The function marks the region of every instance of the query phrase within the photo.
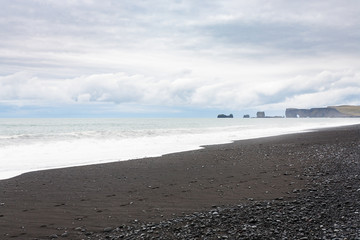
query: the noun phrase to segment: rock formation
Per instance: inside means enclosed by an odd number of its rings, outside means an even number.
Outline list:
[[[265,112],[261,111],[257,112],[257,118],[265,118]]]
[[[360,107],[358,106],[330,106],[332,107],[320,108],[303,109],[291,108],[287,108],[285,113],[287,118],[322,118],[353,117],[360,117]]]
[[[219,118],[233,118],[233,114],[226,115],[224,114],[220,114],[216,117]]]

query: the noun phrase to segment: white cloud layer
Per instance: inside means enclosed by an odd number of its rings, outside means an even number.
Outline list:
[[[313,107],[315,100],[317,106],[335,105],[341,103],[358,104],[360,88],[360,73],[351,71],[339,72],[324,71],[313,75],[299,75],[294,78],[270,81],[258,81],[253,83],[245,82],[223,82],[216,79],[205,82],[190,73],[175,76],[171,79],[167,77],[161,78],[147,77],[143,75],[127,75],[123,73],[90,75],[71,79],[55,79],[51,80],[38,78],[26,73],[18,73],[10,76],[0,77],[0,103],[19,105],[31,105],[35,103],[58,104],[81,104],[88,103],[129,104],[152,105],[172,107],[182,107],[242,109],[248,109],[252,107],[272,108],[275,106],[283,109],[287,107]]]
[[[360,34],[358,30],[360,26],[360,2],[356,0],[342,1],[289,1],[282,0],[270,1],[261,0],[247,1],[192,1],[188,0],[164,1],[123,1],[107,0],[103,1],[81,0],[62,1],[16,0],[0,0],[2,6],[0,13],[0,109],[13,106],[42,110],[56,106],[70,107],[81,105],[89,105],[99,110],[110,108],[121,111],[130,105],[141,111],[163,109],[226,109],[231,110],[254,109],[271,110],[283,112],[286,107],[313,107],[343,104],[360,104]]]

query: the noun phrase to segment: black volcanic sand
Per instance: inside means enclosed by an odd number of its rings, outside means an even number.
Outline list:
[[[0,239],[199,239],[360,239],[360,125],[323,130],[317,132],[303,133],[235,142],[231,144],[208,146],[201,150],[166,155],[161,157],[28,173],[12,179],[0,181]]]

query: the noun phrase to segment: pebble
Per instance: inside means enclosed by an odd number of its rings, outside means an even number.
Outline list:
[[[107,227],[103,229],[103,232],[110,232],[114,229],[111,227]]]
[[[294,189],[292,193],[296,193],[296,199],[279,198],[274,200],[260,201],[249,199],[245,203],[234,206],[214,206],[208,211],[195,213],[167,219],[158,223],[141,223],[137,221],[132,224],[126,225],[116,228],[105,228],[103,232],[95,233],[87,238],[100,240],[109,239],[229,239],[300,239],[304,240],[311,239],[360,239],[360,218],[359,214],[360,204],[360,180],[359,176],[360,168],[360,144],[350,146],[340,143],[334,144],[324,144],[316,146],[310,146],[305,150],[291,153],[292,156],[297,157],[299,161],[304,163],[304,171],[299,177],[307,179],[309,185],[303,189]]]

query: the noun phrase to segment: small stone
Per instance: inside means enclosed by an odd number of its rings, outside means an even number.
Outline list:
[[[84,232],[87,230],[85,228],[81,227],[77,227],[73,230],[78,231]]]
[[[248,222],[253,224],[257,222],[257,220],[252,218],[253,219],[248,220],[250,221]]]
[[[107,227],[103,229],[103,232],[110,232],[114,229],[111,227]]]

